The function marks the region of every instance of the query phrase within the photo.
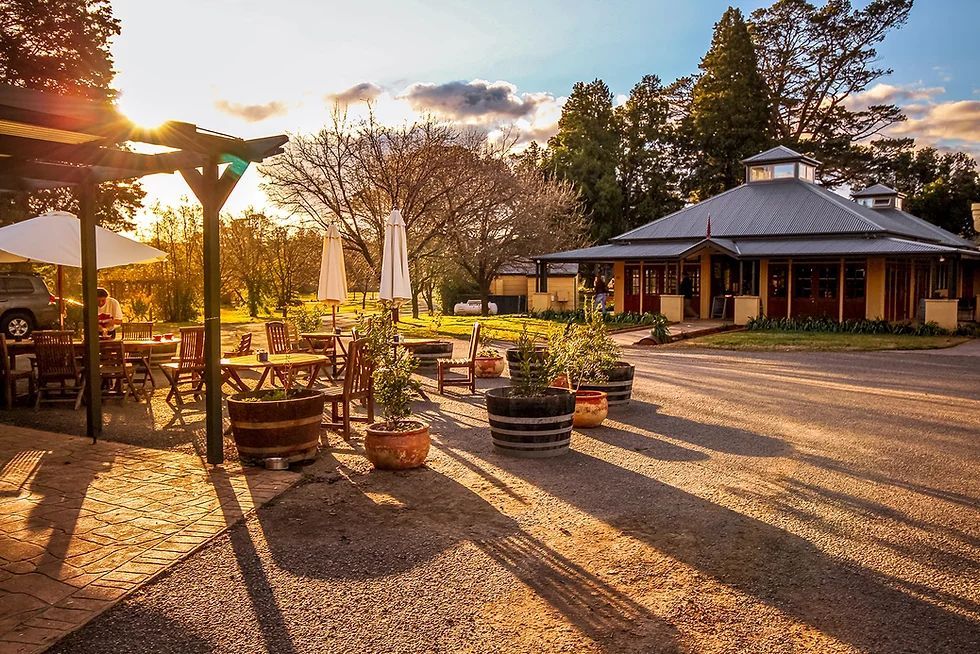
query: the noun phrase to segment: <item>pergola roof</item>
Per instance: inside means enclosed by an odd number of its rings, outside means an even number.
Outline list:
[[[123,116],[110,104],[4,85],[0,85],[0,191],[25,191],[141,177],[145,175],[195,169],[217,156],[219,163],[246,164],[280,153],[287,136],[245,140],[202,129],[190,123],[171,121],[153,129],[142,128]],[[141,143],[171,148],[175,151],[152,154],[133,152],[117,145],[124,142]]]

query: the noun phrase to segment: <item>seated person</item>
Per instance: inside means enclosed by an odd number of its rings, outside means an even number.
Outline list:
[[[108,291],[104,288],[97,288],[98,306],[98,320],[100,331],[100,337],[105,338],[114,338],[116,333],[115,328],[123,322],[123,314],[119,302],[114,298],[110,297]]]

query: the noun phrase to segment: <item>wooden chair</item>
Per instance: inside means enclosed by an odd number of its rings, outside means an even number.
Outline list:
[[[469,353],[467,358],[437,360],[437,371],[438,393],[443,394],[445,385],[459,385],[468,386],[471,394],[475,392],[475,361],[478,351],[481,326],[480,322],[474,322],[469,345]],[[451,370],[465,368],[465,377],[461,379],[457,378],[447,379],[445,375]]]
[[[200,399],[204,380],[205,355],[204,346],[204,326],[198,326],[194,327],[184,327],[180,329],[180,343],[177,357],[175,361],[161,364],[161,370],[171,385],[166,401],[176,400],[178,407],[184,407],[183,395],[194,395],[196,399]],[[181,390],[180,386],[183,382],[190,385],[189,389]]]
[[[35,410],[39,409],[42,402],[73,402],[76,410],[81,406],[85,385],[81,369],[77,361],[72,332],[66,331],[37,331],[32,335],[35,346],[35,360],[37,372],[37,390]]]
[[[289,323],[281,321],[271,321],[266,323],[266,332],[268,344],[268,350],[270,354],[286,354],[300,351],[291,337]],[[304,372],[309,376],[319,369],[319,364],[309,364],[311,365],[294,366],[293,372]],[[289,384],[284,371],[273,369],[273,379],[277,379],[285,386]]]
[[[35,392],[35,385],[34,370],[15,370],[12,366],[5,336],[0,334],[0,369],[4,391],[4,407],[9,410],[13,407],[14,401],[18,398],[17,391],[17,384],[20,379],[28,379],[28,397],[32,397]]]
[[[150,367],[150,360],[151,352],[147,350],[141,350],[137,352],[131,351],[126,352],[125,357],[126,362],[136,367],[141,376],[141,387],[145,391],[147,383],[155,390],[155,382]],[[153,340],[153,322],[131,322],[121,324],[120,328],[122,341],[142,341]]]
[[[366,340],[360,339],[351,342],[348,351],[348,362],[345,372],[343,386],[327,389],[324,393],[327,402],[331,404],[331,421],[321,423],[321,427],[338,428],[345,439],[350,437],[350,423],[353,421],[370,423],[374,422],[373,374],[373,367],[365,352]],[[351,404],[357,400],[366,402],[367,417],[352,417]],[[342,407],[342,413],[337,409]]]
[[[119,393],[123,400],[130,395],[136,400],[140,399],[135,386],[133,376],[134,364],[128,360],[125,351],[123,341],[108,341],[100,343],[100,374],[104,388],[107,383],[111,386],[119,386]]]
[[[252,353],[251,345],[253,336],[252,333],[248,332],[241,336],[237,347],[232,350],[223,352],[222,358],[229,358],[248,355]]]

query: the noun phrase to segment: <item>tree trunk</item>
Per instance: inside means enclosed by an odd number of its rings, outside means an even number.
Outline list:
[[[489,316],[489,299],[491,278],[481,278],[479,281],[481,308],[481,316]]]
[[[413,288],[412,299],[412,315],[414,319],[418,319],[420,314],[419,299],[419,294]]]

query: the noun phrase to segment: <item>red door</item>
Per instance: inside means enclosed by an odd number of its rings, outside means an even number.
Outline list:
[[[845,266],[843,315],[844,320],[859,320],[866,318],[866,264],[862,262],[847,262]]]
[[[664,265],[645,265],[643,271],[643,301],[642,308],[644,313],[659,313],[661,304],[660,299],[660,295],[664,293],[665,275],[666,271]]]
[[[768,276],[767,291],[768,295],[767,304],[767,316],[771,318],[785,318],[787,313],[787,299],[788,263],[770,263],[768,267]]]
[[[910,319],[909,308],[911,273],[909,262],[905,261],[886,263],[885,286],[885,319],[894,321]]]
[[[794,263],[793,270],[792,317],[828,317],[836,320],[839,315],[839,301],[840,267],[838,261],[828,263]]]
[[[640,294],[641,290],[640,281],[640,265],[626,265],[624,269],[624,287],[623,291],[624,309],[625,312],[634,312],[638,313],[640,309]]]

